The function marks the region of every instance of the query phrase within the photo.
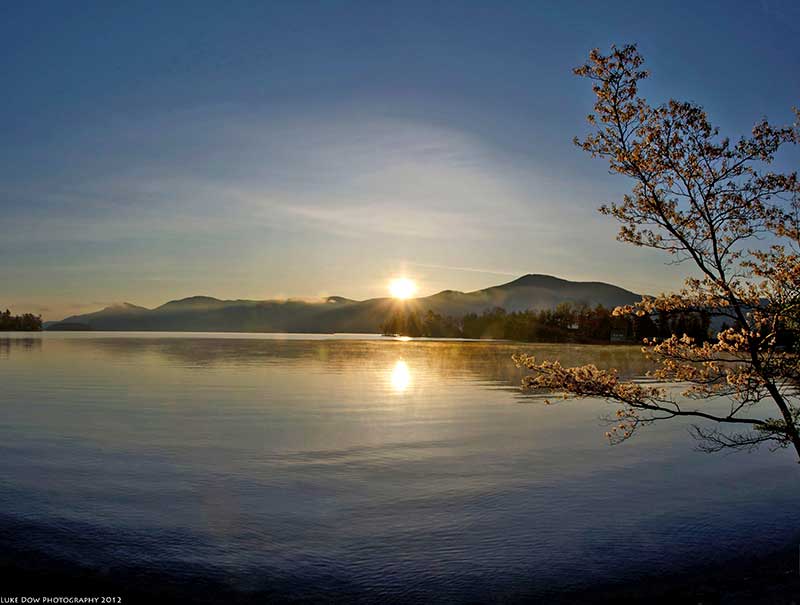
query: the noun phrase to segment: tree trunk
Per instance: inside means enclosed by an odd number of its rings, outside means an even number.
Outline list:
[[[800,434],[795,423],[788,405],[782,395],[774,384],[768,383],[766,387],[771,396],[780,410],[786,425],[786,432],[796,451],[798,456],[798,463],[800,463]]]

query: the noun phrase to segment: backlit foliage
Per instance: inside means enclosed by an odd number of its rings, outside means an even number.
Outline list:
[[[594,113],[587,118],[594,131],[575,143],[594,156],[608,160],[611,171],[631,178],[635,184],[620,202],[599,209],[621,222],[618,240],[667,252],[675,262],[690,262],[700,277],[687,279],[681,292],[646,298],[636,305],[615,309],[615,314],[644,316],[677,311],[700,311],[723,319],[725,327],[712,342],[699,343],[683,334],[646,342],[642,351],[658,364],[651,383],[624,381],[616,373],[589,366],[571,368],[521,355],[516,363],[533,371],[524,381],[527,387],[559,392],[568,397],[598,397],[620,404],[608,435],[613,443],[628,438],[641,426],[663,419],[685,416],[723,423],[693,427],[703,450],[714,451],[727,447],[750,448],[766,442],[779,447],[793,446],[800,456],[798,389],[800,370],[797,343],[800,294],[800,186],[796,172],[785,174],[768,171],[780,147],[800,141],[797,119],[792,127],[773,127],[765,119],[754,125],[751,135],[734,142],[720,136],[700,105],[672,100],[653,107],[640,95],[639,85],[648,75],[636,46],[628,45],[604,55],[594,49],[587,63],[575,69],[577,75],[591,80],[596,98]],[[703,403],[720,396],[728,399],[731,405],[725,414],[706,412]],[[766,398],[774,404],[772,414],[753,407]],[[664,383],[681,385],[679,391]],[[731,430],[712,428],[727,425]]]

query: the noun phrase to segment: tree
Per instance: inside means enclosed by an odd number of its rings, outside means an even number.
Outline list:
[[[648,76],[636,46],[628,45],[605,54],[592,50],[587,63],[574,70],[576,75],[592,80],[596,100],[593,114],[587,118],[594,131],[575,143],[594,156],[608,160],[611,171],[634,180],[631,191],[618,203],[600,207],[600,212],[621,222],[618,240],[664,251],[676,262],[693,264],[697,277],[688,278],[681,292],[645,298],[637,304],[615,310],[615,315],[657,315],[662,331],[664,318],[676,312],[702,318],[723,317],[727,324],[714,341],[701,342],[686,334],[645,341],[643,350],[656,364],[652,375],[660,381],[687,384],[680,394],[662,384],[649,385],[623,380],[615,370],[601,370],[593,365],[571,368],[521,355],[515,361],[533,372],[524,382],[528,387],[559,391],[568,397],[599,397],[618,405],[613,427],[607,434],[612,444],[629,438],[640,427],[664,419],[687,417],[718,423],[692,429],[703,450],[714,451],[729,447],[750,449],[766,442],[775,447],[794,447],[800,459],[799,359],[797,348],[780,345],[778,335],[791,331],[796,344],[800,297],[800,215],[798,173],[781,174],[767,170],[780,147],[800,142],[800,111],[792,127],[775,127],[762,119],[747,136],[734,143],[720,136],[700,105],[673,100],[653,107],[639,94],[639,83]],[[726,414],[713,413],[702,404],[723,396],[731,402]],[[764,399],[772,401],[774,413],[766,417],[753,407]]]
[[[0,331],[42,331],[42,318],[29,313],[17,316],[12,315],[10,310],[6,309],[6,312],[0,312]]]

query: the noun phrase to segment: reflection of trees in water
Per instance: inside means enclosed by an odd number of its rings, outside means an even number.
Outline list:
[[[307,367],[338,373],[365,371],[391,371],[398,359],[403,359],[411,373],[423,369],[428,373],[444,377],[477,379],[517,388],[524,374],[511,360],[512,354],[523,352],[544,360],[560,360],[565,366],[593,363],[602,368],[618,368],[622,375],[641,376],[650,368],[637,347],[619,345],[613,346],[515,343],[507,342],[400,341],[392,340],[298,340],[211,338],[103,338],[73,339],[60,341],[64,346],[99,350],[116,357],[124,357],[133,362],[138,358],[162,359],[173,365],[196,369],[261,367],[272,364],[298,368]]]
[[[7,358],[11,356],[12,352],[22,351],[26,352],[41,349],[42,345],[42,340],[39,338],[14,338],[2,337],[0,340],[0,358]]]

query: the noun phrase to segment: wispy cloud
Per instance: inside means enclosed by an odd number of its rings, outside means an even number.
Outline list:
[[[523,270],[496,270],[481,268],[446,265],[428,263],[410,262],[409,265],[418,267],[440,269],[450,271],[454,271],[476,273],[491,275],[497,275],[519,277],[527,272]]]

